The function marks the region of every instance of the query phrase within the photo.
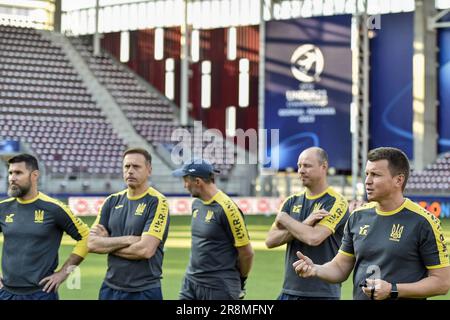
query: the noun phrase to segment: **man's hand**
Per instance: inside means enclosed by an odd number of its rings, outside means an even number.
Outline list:
[[[57,272],[56,272],[50,276],[43,278],[39,283],[39,285],[44,285],[43,290],[42,288],[43,291],[48,293],[57,291],[61,283],[65,281],[69,275],[69,274],[70,273],[65,270],[61,270]]]
[[[297,257],[300,259],[293,263],[293,268],[294,268],[297,275],[304,278],[312,277],[317,276],[317,267],[313,262],[311,259],[304,255],[299,251],[297,251]]]
[[[391,291],[392,287],[392,284],[381,279],[366,279],[366,285],[362,287],[362,291],[372,300],[384,300],[390,298]]]
[[[240,277],[241,286],[241,290],[239,295],[239,299],[244,299],[244,298],[246,294],[246,290],[245,286],[246,286],[247,277]]]
[[[281,229],[285,229],[285,225],[283,225],[287,222],[285,221],[289,218],[289,214],[285,212],[279,212],[276,217],[275,219],[275,223],[278,228]]]
[[[92,227],[90,231],[90,235],[94,236],[105,237],[109,237],[109,233],[106,228],[103,225],[99,224],[98,224],[93,227]]]
[[[314,225],[325,217],[330,215],[331,214],[327,211],[323,209],[320,209],[310,214],[302,223],[306,224],[310,226],[314,226]]]

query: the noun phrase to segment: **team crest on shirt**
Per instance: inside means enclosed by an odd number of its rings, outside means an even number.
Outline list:
[[[12,223],[13,221],[13,216],[16,214],[10,214],[6,215],[5,219],[5,223]]]
[[[44,210],[35,210],[35,215],[34,222],[37,223],[43,223],[44,219]]]
[[[402,235],[403,229],[404,231],[404,226],[403,226],[399,224],[393,224],[389,240],[395,241],[399,242]]]
[[[143,216],[142,215],[146,207],[146,204],[144,203],[140,203],[137,208],[135,212],[135,215],[139,216]]]
[[[193,218],[196,218],[198,213],[198,209],[195,209],[192,213]]]
[[[294,205],[292,211],[292,213],[300,213],[300,211],[302,207],[302,205]]]
[[[206,223],[210,223],[210,222],[214,215],[214,212],[212,210],[208,210],[206,215],[205,220]]]

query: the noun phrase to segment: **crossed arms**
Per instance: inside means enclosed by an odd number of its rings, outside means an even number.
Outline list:
[[[324,210],[320,210],[313,213],[306,219],[302,223],[296,220],[284,212],[278,213],[274,223],[266,238],[266,246],[269,248],[277,247],[291,241],[295,238],[304,243],[311,246],[318,246],[333,233],[329,228],[316,224],[319,221],[330,214]]]
[[[112,254],[130,260],[138,260],[149,259],[155,254],[156,250],[160,243],[160,240],[151,235],[110,237],[108,232],[104,226],[100,224],[96,224],[91,230],[88,239],[88,248],[90,252],[101,254],[111,253]]]

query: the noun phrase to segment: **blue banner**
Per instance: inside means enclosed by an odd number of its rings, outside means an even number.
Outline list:
[[[440,67],[439,72],[439,100],[440,102],[438,110],[438,134],[439,132],[438,149],[439,153],[450,151],[450,29],[446,28],[441,28],[439,31],[438,43],[440,49],[439,52],[439,63]]]
[[[275,145],[269,138],[266,149],[267,157],[279,155],[279,169],[296,168],[299,153],[306,148],[313,146],[320,146],[328,152],[331,166],[339,170],[351,170],[350,104],[352,100],[351,15],[334,16],[266,22],[266,56],[264,129],[279,129],[279,145]]]
[[[20,144],[19,141],[11,140],[0,140],[0,154],[8,154],[16,152],[19,152],[20,148]]]
[[[412,125],[413,121],[412,92],[413,67],[412,63],[413,51],[413,13],[400,13],[381,16],[380,30],[372,30],[373,36],[370,42],[370,96],[371,106],[369,115],[370,149],[383,146],[397,147],[404,151],[411,160],[413,156],[413,144]]]

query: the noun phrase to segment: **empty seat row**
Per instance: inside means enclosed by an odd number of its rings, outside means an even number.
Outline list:
[[[72,74],[44,73],[31,73],[23,71],[13,70],[5,70],[1,72],[3,76],[10,77],[20,79],[42,79],[57,80],[63,82],[79,82],[80,80],[79,76],[76,74]]]
[[[46,53],[24,52],[9,51],[7,50],[4,50],[0,51],[0,58],[3,59],[3,57],[11,57],[22,58],[39,60],[56,61],[65,61],[67,60],[65,56],[61,53],[62,54]]]

